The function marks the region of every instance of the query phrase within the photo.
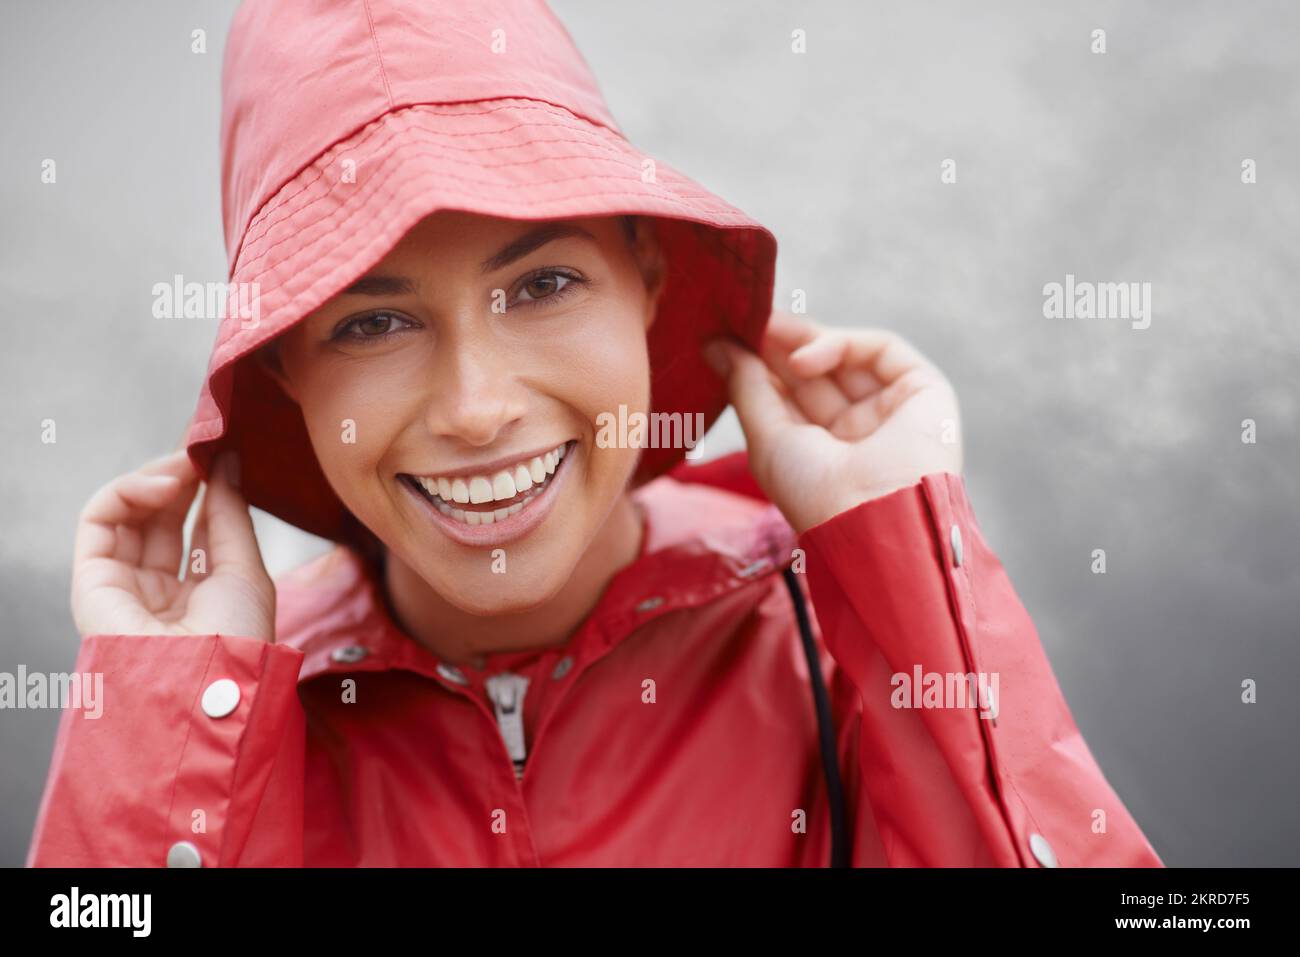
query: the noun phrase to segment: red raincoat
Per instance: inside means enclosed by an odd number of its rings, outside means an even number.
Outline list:
[[[563,648],[486,657],[480,669],[447,666],[396,629],[360,559],[343,547],[279,580],[276,643],[236,636],[88,636],[76,670],[105,673],[110,696],[98,721],[64,712],[28,861],[34,865],[214,866],[825,865],[831,856],[828,798],[806,658],[785,568],[813,609],[811,624],[834,724],[851,859],[854,865],[1158,866],[1161,862],[1102,774],[1070,715],[1027,613],[975,522],[961,478],[943,473],[851,509],[798,536],[756,490],[740,453],[703,466],[684,466],[634,492],[647,522],[643,554],[611,580],[594,611]],[[999,674],[995,721],[971,707],[900,707],[891,676],[921,672]],[[235,682],[238,697],[204,693],[221,678]]]

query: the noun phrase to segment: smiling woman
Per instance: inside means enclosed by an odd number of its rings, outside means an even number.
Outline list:
[[[105,485],[80,516],[72,600],[83,643],[76,670],[130,678],[99,721],[63,723],[29,858],[35,864],[222,866],[731,865],[735,866],[1160,864],[1080,738],[1025,611],[975,522],[962,479],[956,396],[942,372],[903,339],[878,329],[838,333],[772,309],[776,241],[763,226],[625,140],[566,31],[539,2],[253,0],[239,9],[227,47],[223,92],[223,196],[232,279],[262,289],[260,323],[222,325],[184,448]],[[730,400],[741,422],[748,452],[685,467],[685,442],[606,442],[602,423],[642,420],[712,424]],[[895,708],[889,675],[1015,675],[991,722],[973,721],[968,708]],[[333,552],[273,582],[262,564],[250,504],[336,542]],[[183,539],[186,514],[206,481],[192,542]],[[1088,829],[1090,808],[1108,819],[1104,840]]]
[[[378,550],[394,608],[414,638],[441,655],[559,640],[577,627],[576,610],[591,608],[613,569],[625,566],[640,549],[641,523],[626,489],[639,461],[637,449],[599,448],[593,425],[605,411],[621,406],[648,411],[651,383],[646,341],[662,287],[663,259],[648,221],[609,216],[536,224],[442,210],[424,219],[370,270],[283,335],[267,368],[301,410],[315,457],[342,504],[384,545]],[[495,574],[480,548],[510,545],[511,574]],[[414,479],[432,480],[432,494]]]

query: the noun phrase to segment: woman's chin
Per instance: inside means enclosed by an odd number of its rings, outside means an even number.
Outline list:
[[[468,573],[454,584],[445,580],[445,572],[432,579],[426,577],[425,582],[444,600],[466,614],[482,617],[496,617],[527,613],[537,610],[557,595],[563,587],[565,579],[559,576],[547,576],[545,580],[524,580],[522,575],[512,578],[509,571],[485,574],[481,569],[472,574]]]

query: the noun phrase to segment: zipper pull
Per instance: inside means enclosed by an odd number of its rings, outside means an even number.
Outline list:
[[[490,677],[485,681],[485,689],[493,705],[501,734],[508,753],[513,763],[517,780],[522,778],[525,760],[527,755],[523,715],[523,701],[529,681],[528,677],[506,672]]]

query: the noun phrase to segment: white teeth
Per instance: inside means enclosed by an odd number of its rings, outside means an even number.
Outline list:
[[[470,479],[469,488],[469,501],[474,504],[479,504],[493,501],[492,487],[491,483],[485,478],[480,476],[475,476]]]
[[[503,470],[494,475],[491,482],[493,498],[498,501],[513,498],[517,493],[516,485],[510,472]]]
[[[414,476],[419,485],[427,492],[442,513],[470,525],[491,524],[518,513],[532,497],[542,492],[539,487],[555,472],[568,446],[564,443],[545,453],[488,476],[484,475],[456,478]],[[531,494],[509,506],[487,511],[453,509],[450,504],[482,504],[512,499],[531,490]]]

